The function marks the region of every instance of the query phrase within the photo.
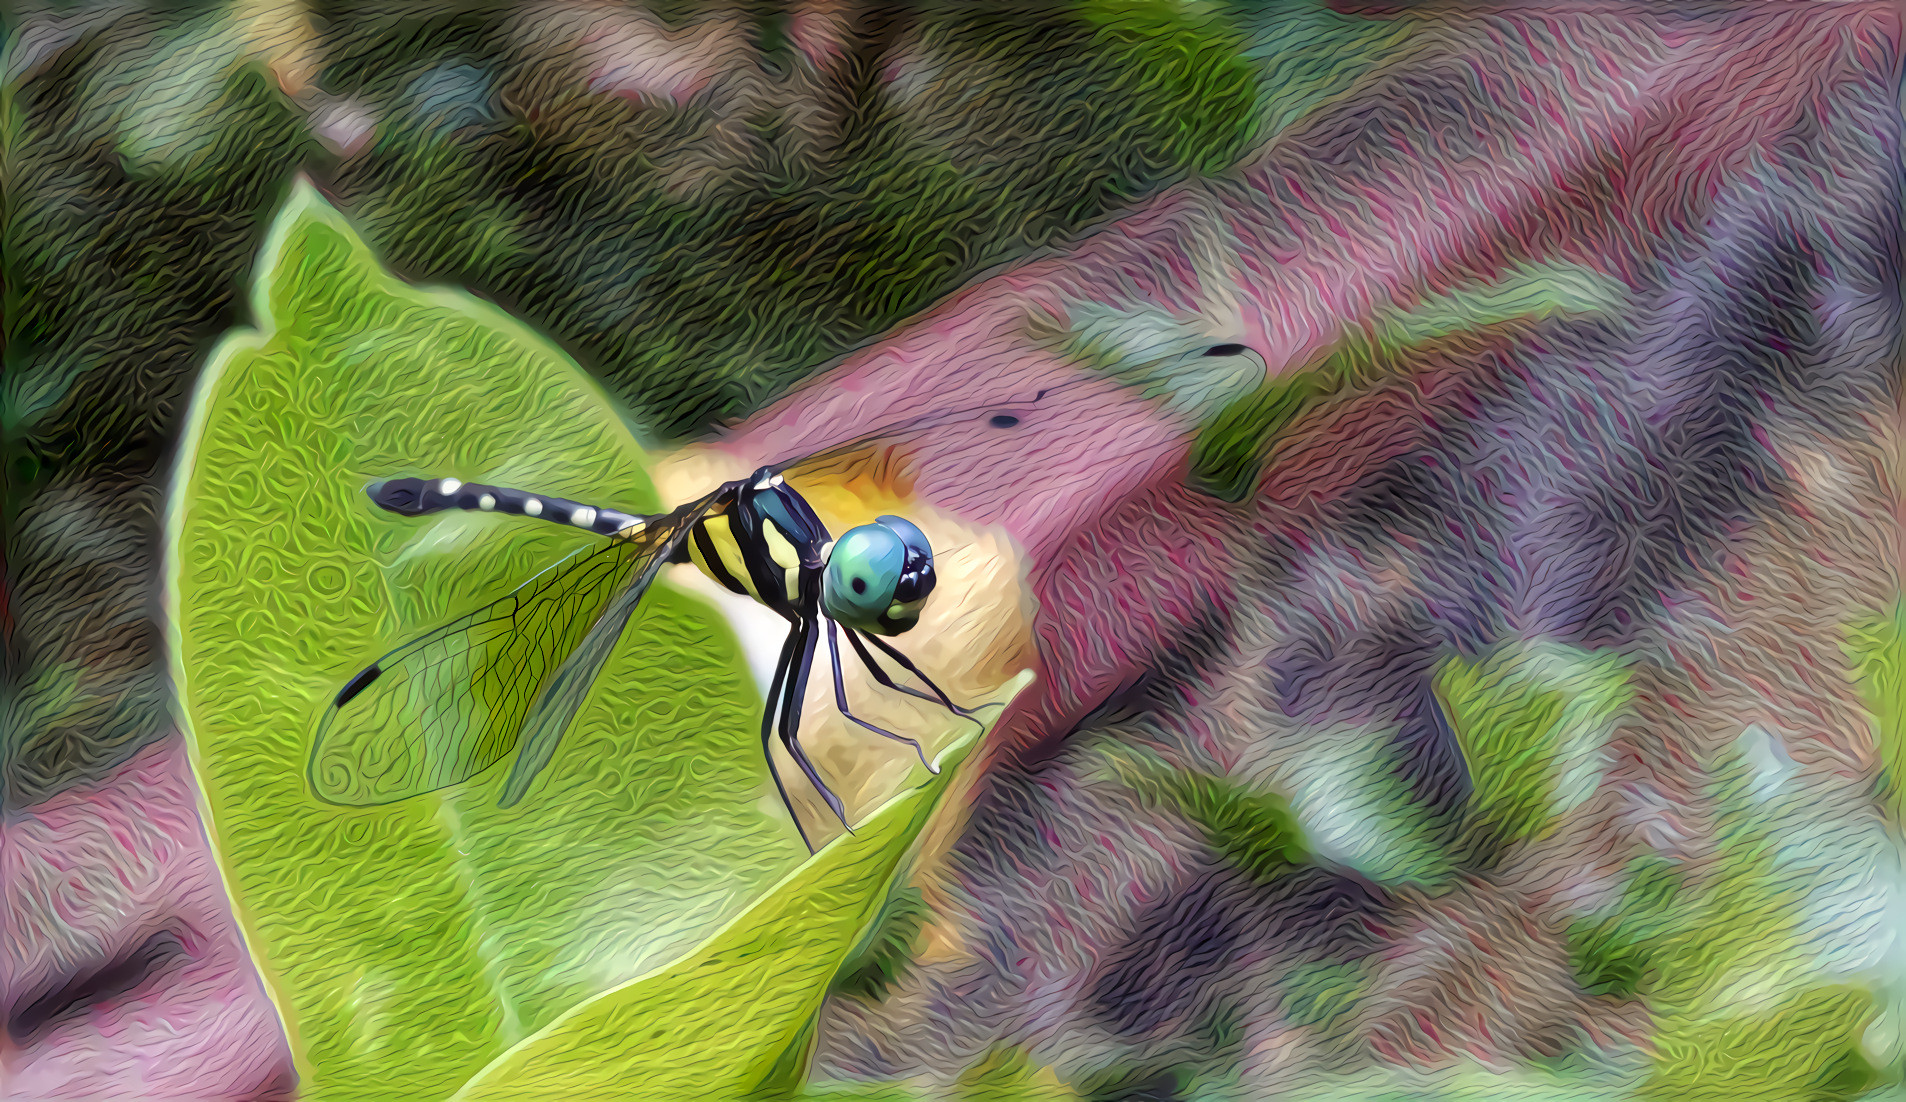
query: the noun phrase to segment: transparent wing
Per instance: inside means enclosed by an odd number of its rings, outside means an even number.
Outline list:
[[[629,622],[670,554],[666,549],[650,556],[633,583],[617,593],[580,643],[563,662],[536,701],[522,727],[522,750],[510,769],[500,801],[502,807],[512,806],[523,797],[532,781],[553,756],[555,750]],[[719,504],[713,496],[700,502],[687,516],[677,521],[678,531],[669,540],[669,550]]]
[[[319,798],[340,805],[371,806],[393,802],[462,782],[493,766],[518,745],[525,719],[564,666],[612,607],[625,604],[615,636],[664,563],[698,520],[715,510],[725,489],[646,525],[639,534],[578,552],[526,582],[506,596],[396,649],[350,679],[320,719],[309,764],[309,783]],[[602,664],[598,657],[590,668],[590,680]]]

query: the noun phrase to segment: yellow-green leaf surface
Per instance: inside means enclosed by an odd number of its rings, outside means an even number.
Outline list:
[[[209,821],[246,936],[291,1031],[305,1097],[444,1098],[506,1049],[577,1004],[682,954],[794,865],[802,850],[768,786],[758,740],[758,697],[726,624],[703,602],[662,585],[651,593],[551,762],[519,806],[496,807],[506,762],[464,785],[375,809],[323,805],[307,789],[306,764],[318,714],[346,678],[391,647],[490,601],[595,537],[526,519],[482,513],[408,519],[373,508],[363,490],[374,479],[412,475],[512,486],[640,513],[657,507],[640,448],[615,408],[562,353],[494,308],[462,293],[414,288],[388,275],[340,214],[300,181],[272,229],[252,288],[256,330],[234,333],[218,348],[195,395],[171,506],[169,572],[176,672]]]
[[[693,953],[670,965],[579,1007],[490,1066],[456,1097],[461,1101],[553,1098],[729,1099],[758,1093],[818,1011],[829,982],[878,910],[894,872],[927,821],[958,768],[984,736],[973,734],[941,755],[941,775],[894,798],[857,827],[855,835],[841,835]],[[1008,684],[1000,700],[1007,701],[1032,680],[1028,671]]]

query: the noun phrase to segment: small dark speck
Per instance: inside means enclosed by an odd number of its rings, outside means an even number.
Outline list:
[[[852,587],[856,593],[864,593],[866,590],[866,583],[864,579],[857,577],[852,580]]]
[[[1232,356],[1240,354],[1245,350],[1245,346],[1237,343],[1227,343],[1210,346],[1205,352],[1204,356]]]
[[[995,414],[990,419],[990,424],[996,428],[1012,428],[1019,424],[1019,419],[1015,416],[1008,414]]]
[[[1035,401],[1042,400],[1048,391],[1042,389],[1035,394]]]

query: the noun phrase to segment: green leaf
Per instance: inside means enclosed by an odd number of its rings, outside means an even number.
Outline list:
[[[957,772],[984,735],[976,733],[943,753],[940,776],[889,801],[849,835],[839,836],[687,957],[577,1007],[488,1066],[456,1096],[459,1100],[613,1097],[639,1084],[641,1097],[712,1099],[793,1095],[798,1085],[785,1054],[804,1040],[832,979],[886,899],[893,876]],[[1010,682],[1000,700],[1007,701],[1032,679],[1029,671]]]
[[[641,452],[618,412],[561,352],[499,311],[461,292],[413,288],[388,275],[342,217],[300,181],[270,232],[251,293],[257,330],[232,333],[218,348],[194,395],[169,516],[168,581],[176,681],[219,858],[248,940],[291,1032],[304,1097],[440,1097],[565,1010],[681,954],[795,864],[802,850],[768,786],[758,740],[758,694],[723,620],[703,602],[661,584],[630,628],[548,768],[518,807],[497,808],[502,766],[466,785],[380,808],[337,808],[316,801],[304,779],[316,718],[346,678],[388,648],[497,597],[593,537],[546,524],[486,514],[410,519],[375,510],[363,490],[374,479],[415,474],[529,488],[639,513],[657,508]]]

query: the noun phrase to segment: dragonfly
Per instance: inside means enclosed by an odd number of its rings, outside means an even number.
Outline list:
[[[897,515],[882,515],[835,538],[786,476],[802,465],[852,450],[898,430],[887,430],[790,463],[766,466],[665,514],[637,515],[529,491],[442,478],[392,478],[366,487],[374,506],[410,518],[454,510],[495,513],[577,528],[604,538],[535,575],[499,599],[395,648],[349,678],[321,714],[308,765],[309,787],[327,804],[363,807],[392,803],[465,782],[516,753],[499,797],[502,807],[518,804],[549,760],[664,565],[690,563],[719,585],[762,604],[790,621],[761,721],[762,750],[777,791],[809,852],[816,848],[795,809],[771,752],[776,738],[842,825],[851,831],[842,802],[817,771],[798,740],[803,706],[821,634],[827,634],[835,703],[842,716],[867,731],[909,745],[931,772],[937,772],[918,741],[855,716],[848,704],[841,661],[840,638],[881,687],[931,702],[975,723],[978,710],[959,706],[889,639],[914,628],[936,584],[932,546],[917,525]],[[876,654],[919,681],[926,692],[901,683]],[[1018,421],[1011,414],[991,413],[994,427]],[[917,426],[948,419],[942,415],[908,423]]]

